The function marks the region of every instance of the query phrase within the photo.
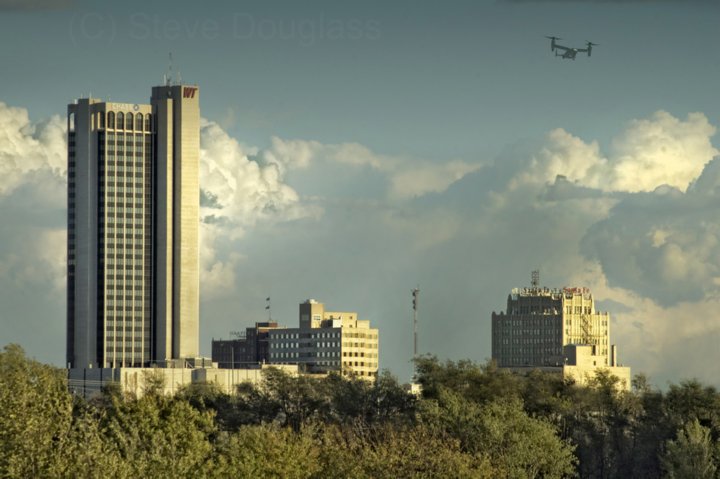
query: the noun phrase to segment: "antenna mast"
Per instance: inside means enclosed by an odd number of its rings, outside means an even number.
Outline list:
[[[416,359],[418,355],[418,346],[417,323],[417,315],[418,309],[419,291],[420,293],[419,287],[412,289],[413,321],[413,359]]]
[[[169,58],[168,69],[164,76],[163,81],[164,79],[164,86],[171,86],[173,82],[173,67],[172,52],[169,52],[168,56]]]
[[[268,312],[268,322],[272,322],[271,313],[271,299],[272,298],[268,297],[266,299],[266,306],[265,308]]]
[[[531,271],[531,287],[534,289],[539,289],[540,273],[539,269],[538,269]]]

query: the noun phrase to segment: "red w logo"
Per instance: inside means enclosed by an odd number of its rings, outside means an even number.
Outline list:
[[[194,98],[195,94],[197,90],[197,87],[185,87],[183,91],[183,98]]]

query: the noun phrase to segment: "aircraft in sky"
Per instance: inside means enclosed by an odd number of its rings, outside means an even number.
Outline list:
[[[551,51],[555,52],[555,56],[563,57],[561,58],[566,59],[571,59],[575,60],[577,53],[582,52],[586,52],[588,56],[591,56],[592,47],[599,45],[588,41],[586,43],[586,48],[580,48],[568,47],[560,45],[555,41],[562,39],[557,37],[551,36],[545,37],[551,39]]]

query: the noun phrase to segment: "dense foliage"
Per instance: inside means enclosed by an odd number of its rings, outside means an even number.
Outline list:
[[[383,374],[375,384],[333,376],[323,379],[290,376],[271,369],[260,386],[242,385],[230,396],[211,384],[193,384],[171,398],[151,387],[141,399],[124,395],[113,387],[88,402],[68,394],[64,371],[28,359],[20,347],[10,344],[0,354],[0,477],[149,477],[403,478],[418,477],[488,478],[565,477],[716,477],[720,455],[720,395],[712,388],[690,380],[663,392],[651,388],[644,377],[635,378],[633,392],[619,392],[614,377],[601,375],[591,387],[578,387],[554,375],[537,372],[525,377],[466,361],[441,363],[434,357],[421,358],[417,363],[418,378],[424,389],[422,398],[407,393],[390,374]]]

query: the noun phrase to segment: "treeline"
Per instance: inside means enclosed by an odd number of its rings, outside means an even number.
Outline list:
[[[171,398],[159,393],[161,385],[151,383],[142,398],[129,397],[113,387],[87,402],[68,393],[65,371],[28,359],[20,347],[10,344],[0,354],[0,477],[146,477],[406,478],[647,477],[714,477],[720,454],[717,440],[720,435],[720,394],[694,380],[671,386],[666,393],[653,389],[642,376],[635,378],[633,392],[619,392],[614,377],[600,376],[591,387],[578,387],[549,374],[536,373],[523,377],[467,361],[442,363],[430,356],[417,362],[418,378],[423,387],[422,398],[407,393],[390,374],[382,374],[375,384],[333,376],[323,379],[290,376],[271,369],[260,386],[244,385],[228,396],[211,384],[193,384]]]

